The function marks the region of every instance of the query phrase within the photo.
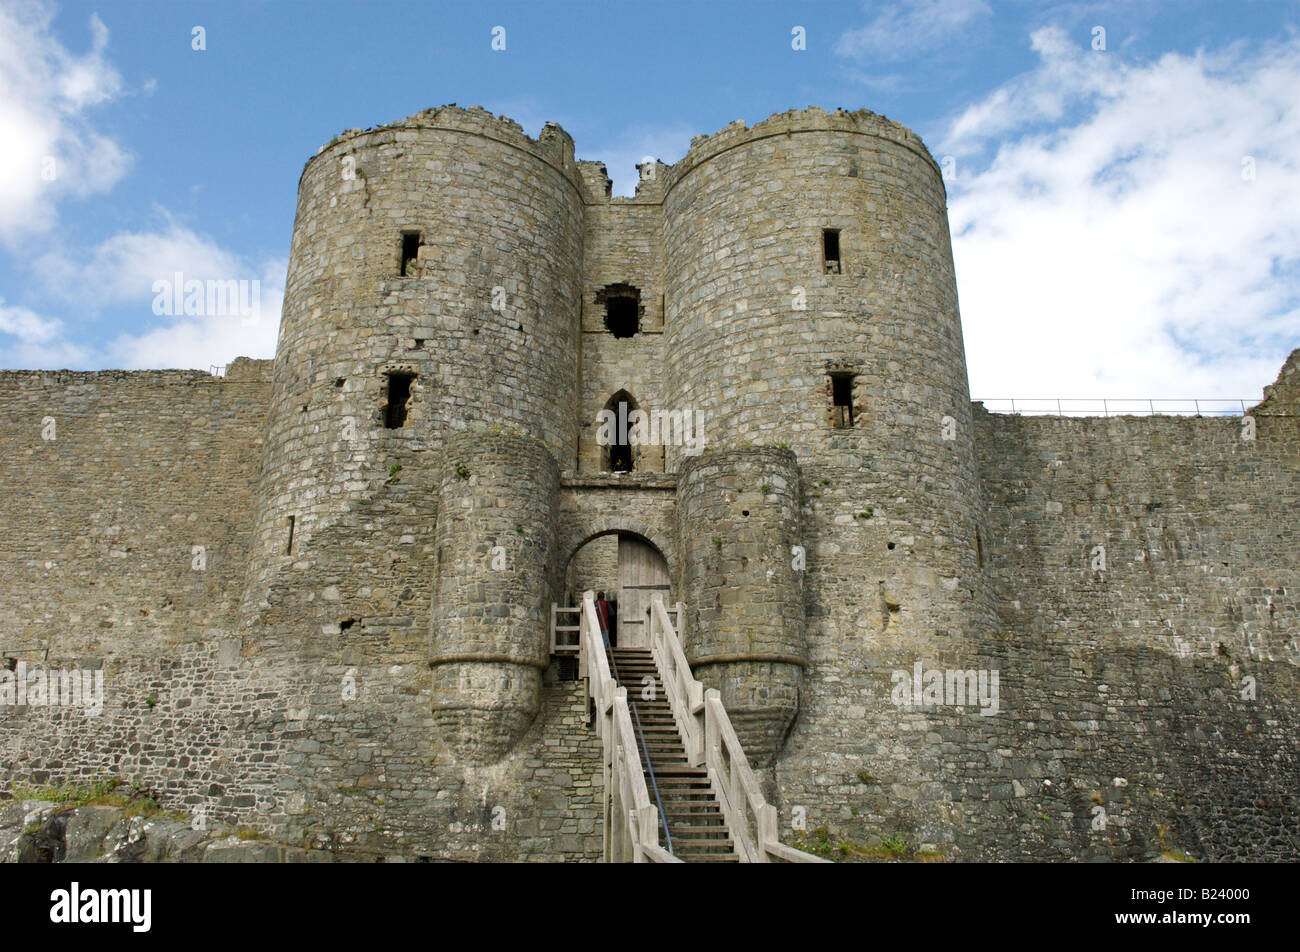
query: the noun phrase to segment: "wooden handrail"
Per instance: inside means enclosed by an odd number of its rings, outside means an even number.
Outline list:
[[[703,685],[693,676],[674,626],[661,597],[651,600],[650,647],[676,722],[683,738],[689,766],[700,766],[705,761],[704,726],[701,716],[704,708]],[[679,609],[678,618],[684,614]]]
[[[587,685],[588,696],[595,710],[598,735],[602,742],[604,784],[607,821],[606,829],[605,860],[612,862],[668,862],[679,861],[659,844],[659,811],[650,801],[624,687],[617,686],[610,674],[610,668],[594,604],[594,592],[586,591],[583,596],[580,630],[579,670]]]
[[[691,766],[704,765],[742,862],[829,862],[780,843],[777,810],[765,800],[717,689],[705,689],[692,673],[678,634],[660,594],[652,597],[650,631],[651,651],[676,722],[684,740]],[[684,606],[678,603],[676,613],[679,626],[685,618]]]

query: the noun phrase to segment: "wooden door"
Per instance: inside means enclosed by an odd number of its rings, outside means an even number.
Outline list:
[[[620,647],[648,647],[648,621],[652,597],[655,592],[662,592],[665,602],[671,605],[668,565],[655,547],[637,537],[621,534],[618,538],[618,576],[619,580],[617,641]]]

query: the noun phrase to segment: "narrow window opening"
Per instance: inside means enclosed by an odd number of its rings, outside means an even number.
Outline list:
[[[604,409],[613,416],[607,419],[610,423],[607,443],[604,450],[605,470],[611,472],[632,472],[635,465],[631,437],[632,426],[630,416],[637,406],[632,397],[625,391],[621,390],[610,398]]]
[[[287,517],[288,535],[285,551],[285,555],[291,555],[293,546],[296,518],[293,514]]]
[[[823,234],[824,268],[826,274],[842,274],[840,255],[840,231],[836,229],[824,229]]]
[[[984,566],[984,557],[982,547],[982,541],[980,533],[977,530],[975,541],[978,567],[983,568]]]
[[[613,472],[631,472],[633,468],[632,450],[629,436],[619,433],[614,436],[615,441],[609,446],[609,470]],[[623,414],[627,413],[627,403],[621,403],[620,408]]]
[[[853,383],[854,375],[845,373],[830,374],[832,395],[832,426],[836,428],[850,428],[854,425],[853,410]]]
[[[414,375],[409,373],[392,372],[387,374],[387,383],[386,392],[387,400],[384,410],[384,427],[391,429],[400,428],[405,425],[411,393],[411,385]]]
[[[413,275],[415,270],[414,266],[418,259],[418,253],[422,243],[420,231],[402,232],[400,275],[404,277]]]

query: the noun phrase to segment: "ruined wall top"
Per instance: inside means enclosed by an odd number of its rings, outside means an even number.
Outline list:
[[[833,131],[873,135],[890,140],[914,151],[933,168],[942,188],[941,170],[921,138],[902,124],[865,109],[850,111],[839,109],[829,112],[816,106],[774,114],[749,128],[743,120],[736,120],[714,134],[694,136],[688,153],[669,169],[667,190],[695,167],[722,152],[742,144],[773,136],[810,131]]]
[[[1253,411],[1276,414],[1290,414],[1300,410],[1300,348],[1293,350],[1282,368],[1276,381],[1264,388],[1264,399]]]
[[[451,130],[486,137],[514,146],[556,167],[576,183],[578,179],[575,167],[573,139],[560,125],[547,122],[536,139],[526,134],[519,123],[504,116],[497,116],[480,106],[461,107],[450,104],[424,110],[404,119],[364,130],[354,129],[345,130],[320,148],[304,167],[304,171],[325,154],[337,151],[348,151],[361,145],[378,145],[403,141],[420,130]]]
[[[673,185],[697,165],[737,145],[777,135],[811,131],[838,131],[883,137],[912,150],[933,167],[942,188],[941,170],[920,137],[902,124],[865,109],[828,111],[814,106],[774,114],[750,127],[738,119],[714,133],[695,136],[686,155],[672,166],[654,161],[654,175],[641,174],[635,197],[611,197],[605,164],[592,161],[575,162],[574,139],[559,124],[547,122],[536,139],[528,135],[519,123],[503,115],[495,115],[480,106],[461,107],[451,104],[425,110],[401,120],[367,129],[347,129],[321,147],[307,163],[304,169],[329,151],[348,151],[360,145],[376,145],[403,141],[402,133],[425,129],[445,129],[483,136],[513,145],[561,169],[572,181],[583,183],[589,202],[620,201],[628,203],[661,202]]]

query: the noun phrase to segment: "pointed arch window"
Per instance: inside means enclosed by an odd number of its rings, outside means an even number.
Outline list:
[[[633,472],[635,465],[635,453],[629,437],[632,426],[628,419],[637,408],[636,400],[625,390],[619,390],[609,398],[605,405],[598,439],[602,446],[602,470],[609,472]]]

